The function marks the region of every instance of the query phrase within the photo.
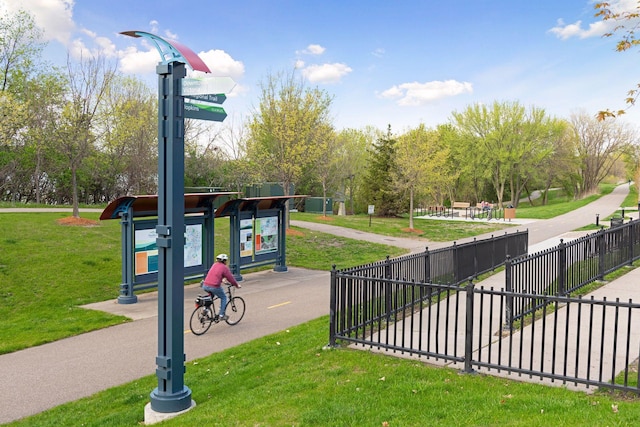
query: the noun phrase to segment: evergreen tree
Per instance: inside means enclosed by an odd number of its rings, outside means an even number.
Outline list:
[[[370,153],[370,161],[363,188],[365,197],[367,204],[375,206],[375,214],[379,216],[394,216],[401,213],[403,204],[402,195],[395,191],[393,181],[392,171],[396,169],[396,142],[391,132],[391,127],[389,124],[386,135],[380,137]]]

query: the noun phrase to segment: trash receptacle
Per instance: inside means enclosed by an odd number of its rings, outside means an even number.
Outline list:
[[[504,211],[504,219],[507,220],[515,219],[516,217],[516,208],[505,208]]]

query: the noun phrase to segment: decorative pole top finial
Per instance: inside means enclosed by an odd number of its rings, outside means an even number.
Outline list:
[[[152,41],[155,45],[162,59],[161,63],[166,64],[177,60],[185,63],[191,67],[194,71],[201,71],[207,73],[211,72],[209,68],[196,53],[186,46],[173,40],[169,41],[150,33],[141,31],[126,31],[119,33],[124,35],[136,38],[144,37]]]

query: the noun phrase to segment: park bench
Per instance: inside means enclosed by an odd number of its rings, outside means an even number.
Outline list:
[[[464,210],[465,214],[464,214],[466,218],[472,215],[470,205],[472,205],[468,202],[453,202],[451,208],[452,208],[452,212],[451,216],[460,216],[460,211]]]
[[[452,207],[454,209],[466,209],[470,207],[470,203],[468,202],[453,202]]]

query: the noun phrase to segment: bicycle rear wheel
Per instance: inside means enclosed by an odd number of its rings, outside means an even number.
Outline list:
[[[209,316],[206,316],[204,312],[205,308],[204,306],[197,306],[193,312],[190,319],[190,329],[194,335],[201,335],[207,332],[211,325],[213,321]]]
[[[226,306],[225,315],[229,317],[225,322],[230,325],[234,325],[240,322],[244,315],[245,311],[245,302],[242,297],[235,296],[230,299]]]

